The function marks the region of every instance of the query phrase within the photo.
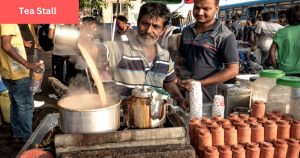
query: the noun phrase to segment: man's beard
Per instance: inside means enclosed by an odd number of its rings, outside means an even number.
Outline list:
[[[157,38],[150,36],[152,35],[146,34],[140,34],[140,32],[137,36],[137,39],[142,45],[147,46],[151,46],[155,44],[157,42],[158,38],[156,39]]]

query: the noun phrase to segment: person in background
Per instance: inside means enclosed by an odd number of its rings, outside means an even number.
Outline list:
[[[75,77],[76,76],[78,72],[75,67],[75,64],[74,64],[68,60],[70,57],[70,55],[74,55],[78,54],[76,49],[70,46],[63,45],[59,44],[55,44],[52,53],[52,76],[56,78],[64,84],[68,85],[71,78]],[[53,40],[54,38],[55,30],[57,26],[58,25],[52,24],[49,25],[48,38],[49,38]],[[69,25],[72,27],[77,27],[74,25]]]
[[[289,25],[286,27],[280,30],[274,35],[273,42],[270,49],[270,56],[272,64],[274,67],[279,69],[283,71],[288,75],[291,75],[300,77],[300,37],[300,5],[297,5],[287,10],[287,20]],[[278,57],[276,61],[276,58],[276,50],[278,53]]]
[[[145,87],[163,88],[170,94],[172,98],[176,99],[177,103],[183,107],[187,107],[187,103],[181,94],[176,84],[176,76],[174,70],[174,65],[167,50],[162,49],[157,42],[160,36],[164,34],[165,28],[169,21],[170,17],[170,12],[165,4],[154,2],[146,2],[140,9],[137,22],[138,28],[137,34],[128,41],[111,41],[98,45],[93,45],[89,40],[87,36],[82,32],[78,44],[86,48],[89,48],[91,54],[98,64],[102,65],[103,69],[110,68],[114,82],[122,88],[117,92],[121,92],[117,95],[125,97],[131,96],[131,92],[133,88],[147,86]]]
[[[31,24],[18,24],[24,43],[25,49],[27,56],[28,61],[31,63],[39,62],[38,61],[38,55],[37,53],[38,43],[34,28],[35,27]],[[44,105],[45,102],[44,101],[40,101],[34,100],[34,107],[36,108],[41,106]],[[30,75],[32,78],[33,71],[32,72],[31,70]],[[37,93],[33,91],[33,95],[35,93]]]
[[[180,86],[188,90],[191,90],[191,84],[194,81],[202,82],[203,102],[212,102],[215,94],[217,94],[217,88],[219,83],[222,83],[233,78],[238,75],[239,69],[239,65],[235,35],[223,24],[218,19],[214,19],[219,9],[219,0],[194,0],[193,15],[196,20],[196,22],[184,28],[182,32],[178,56],[175,62],[176,64],[176,74],[182,80],[178,82]]]
[[[227,17],[224,24],[228,29],[231,29],[231,26],[232,22],[230,16],[227,16]]]
[[[236,40],[242,40],[243,34],[242,28],[243,29],[241,24],[239,20],[240,20],[240,16],[237,14],[233,16],[232,19],[231,29],[235,35],[236,36]]]
[[[251,39],[251,30],[252,32],[251,27],[252,25],[251,18],[248,18],[246,22],[246,24],[244,28],[243,29],[243,41],[248,42],[250,43]]]
[[[286,13],[282,12],[281,11],[278,15],[278,24],[279,24],[285,27],[285,26],[289,25],[288,24],[286,16]]]
[[[283,28],[283,26],[282,26],[277,23],[275,23],[271,22],[272,15],[268,12],[264,13],[263,12],[262,17],[263,21],[260,21],[257,25],[255,32],[256,33],[255,38],[255,42],[253,50],[255,51],[256,49],[256,45],[261,51],[261,63],[263,67],[267,68],[271,65],[269,59],[269,50],[271,46],[273,40],[272,39],[275,33],[279,30]]]
[[[128,20],[125,16],[121,15],[120,15],[116,17],[116,21],[117,29],[115,32],[115,35],[114,40],[117,41],[129,41],[135,33],[135,32],[128,24]]]
[[[27,60],[26,52],[20,30],[19,26],[16,24],[0,24],[1,36],[0,61],[0,74],[2,78],[4,84],[9,91],[9,96],[11,104],[10,107],[10,115],[12,132],[13,142],[16,143],[26,142],[32,133],[32,120],[34,105],[33,94],[30,89],[31,83],[31,79],[29,75],[29,70],[38,71],[42,65],[39,63],[32,63]]]

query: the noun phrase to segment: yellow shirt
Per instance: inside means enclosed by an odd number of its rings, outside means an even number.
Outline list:
[[[0,52],[0,74],[2,78],[15,80],[21,79],[27,77],[29,77],[29,70],[19,63],[7,55],[7,53],[2,49],[1,42],[0,43],[0,47],[1,45]],[[19,54],[21,56],[26,60],[27,60],[26,54],[24,46],[22,37],[20,31],[20,30],[17,24],[0,24],[0,35],[2,36],[6,35],[10,35],[12,36],[11,43],[12,45],[16,50]]]

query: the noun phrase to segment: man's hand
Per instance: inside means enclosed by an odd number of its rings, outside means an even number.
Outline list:
[[[23,41],[24,45],[24,47],[31,48],[32,46],[32,41]]]
[[[189,111],[189,101],[186,99],[182,97],[177,99],[176,100],[178,105],[182,107],[185,111]]]
[[[178,82],[177,82],[179,86],[184,88],[189,91],[192,89],[192,82],[197,81],[193,79],[188,79],[186,80],[178,80]]]
[[[36,72],[39,71],[44,64],[42,63],[36,62],[38,63],[31,63],[28,62],[24,63],[24,66],[28,69],[32,70]]]

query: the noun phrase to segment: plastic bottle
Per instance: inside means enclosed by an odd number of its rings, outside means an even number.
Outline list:
[[[277,79],[276,83],[277,85],[273,88],[270,90],[268,98],[269,101],[266,104],[266,111],[269,112],[275,111],[279,112],[283,114],[288,114],[292,115],[295,119],[300,119],[300,114],[299,116],[300,110],[300,105],[299,107],[300,101],[300,77],[285,76],[285,77]]]
[[[44,62],[41,60],[38,62],[41,63],[41,66],[39,70],[33,72],[32,75],[32,92],[34,93],[38,93],[42,92],[41,86],[42,84],[43,77],[45,70]]]
[[[285,74],[283,71],[279,70],[261,70],[259,74],[260,77],[256,80],[253,82],[252,101],[259,100],[264,101],[262,102],[267,102],[269,90],[275,86],[276,86],[276,79],[279,78],[283,77]]]

